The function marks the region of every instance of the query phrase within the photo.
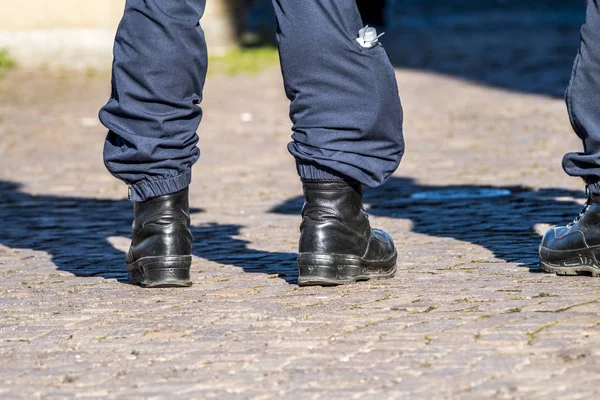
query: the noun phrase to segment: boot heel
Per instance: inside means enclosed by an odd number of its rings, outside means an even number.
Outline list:
[[[298,258],[299,277],[297,282],[301,286],[309,286],[313,285],[330,286],[341,285],[374,279],[381,279],[392,278],[395,274],[397,269],[396,264],[397,257],[396,253],[388,259],[377,262],[371,262],[366,265],[365,261],[356,256],[350,255],[299,253]]]
[[[147,288],[168,287],[188,287],[192,285],[190,277],[191,256],[169,256],[165,257],[145,257],[135,261],[136,262],[126,265],[129,272],[129,279],[131,283]]]
[[[299,253],[298,258],[299,277],[298,281],[299,285],[304,286],[316,285],[327,286],[340,285],[357,282],[359,280],[368,280],[369,278],[365,277],[361,279],[362,271],[363,273],[362,262],[359,257],[348,255],[315,254],[313,253]]]

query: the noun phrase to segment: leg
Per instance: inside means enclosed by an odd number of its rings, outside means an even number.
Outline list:
[[[291,102],[290,113],[293,124],[293,141],[288,148],[296,159],[300,176],[306,179],[341,177],[350,178],[370,186],[379,186],[396,170],[404,151],[402,131],[402,112],[393,68],[385,51],[380,45],[365,50],[355,40],[362,23],[355,0],[324,0],[316,2],[303,2],[295,0],[273,0],[278,24],[277,35],[286,93]]]
[[[588,187],[588,199],[585,207],[571,224],[551,228],[545,235],[540,246],[540,259],[542,268],[549,272],[554,272],[561,275],[589,274],[596,276],[600,275],[600,103],[597,99],[600,89],[600,0],[588,0],[586,21],[581,30],[581,43],[574,65],[571,81],[566,93],[567,106],[573,129],[583,142],[584,151],[580,153],[567,153],[563,160],[563,168],[569,175],[583,178]]]
[[[365,49],[355,40],[362,23],[355,0],[323,0],[316,2],[303,2],[296,0],[273,0],[278,22],[278,42],[286,92],[291,102],[290,113],[293,124],[293,140],[288,149],[296,159],[298,172],[303,182],[305,201],[298,259],[300,285],[336,285],[371,279],[392,277],[396,270],[396,252],[392,239],[385,232],[371,228],[362,203],[362,184],[374,186],[382,184],[396,169],[403,153],[402,112],[393,68],[383,48],[379,45]]]
[[[109,130],[104,149],[105,165],[113,175],[130,185],[130,197],[134,202],[134,218],[132,243],[126,259],[131,282],[148,287],[187,286],[191,284],[189,274],[193,238],[189,228],[188,186],[191,180],[191,167],[199,157],[196,130],[203,114],[198,106],[201,100],[207,65],[207,56],[204,34],[198,23],[205,9],[205,0],[127,0],[124,14],[115,39],[112,85],[112,93],[110,99],[100,112],[100,119]]]
[[[597,99],[600,89],[600,0],[588,0],[586,21],[581,30],[581,43],[574,65],[571,81],[566,93],[567,106],[573,129],[583,142],[584,151],[580,153],[567,153],[563,160],[563,166],[568,175],[582,177],[588,185],[591,192],[600,194],[600,103]]]
[[[204,11],[205,0],[127,0],[124,15],[117,32],[115,41],[111,98],[100,112],[100,119],[109,130],[104,149],[105,165],[113,175],[130,185],[131,200],[144,201],[155,197],[174,193],[186,188],[191,182],[191,167],[199,158],[196,130],[201,120],[202,112],[198,105],[201,100],[207,65],[207,53],[203,32],[198,23]]]

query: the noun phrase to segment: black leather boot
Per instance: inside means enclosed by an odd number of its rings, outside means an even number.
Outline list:
[[[129,272],[130,282],[145,287],[184,287],[191,286],[190,274],[191,254],[193,239],[190,229],[188,190],[187,188],[179,192],[151,199],[146,202],[134,202],[134,215],[132,243],[126,258],[127,268]]]
[[[303,208],[298,260],[299,274],[299,285],[341,285],[374,278],[391,278],[395,275],[397,254],[391,237],[383,231],[371,228],[368,217],[363,207],[362,196],[362,184],[342,181],[303,181],[305,203]]]
[[[563,226],[557,226],[549,229],[545,234],[539,249],[541,267],[546,271],[562,275],[590,274],[594,276],[600,276],[600,195],[590,193],[583,209],[573,222]]]

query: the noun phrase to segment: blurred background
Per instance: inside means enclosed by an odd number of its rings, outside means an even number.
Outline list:
[[[570,67],[577,48],[579,28],[584,19],[584,0],[578,0],[415,0],[357,0],[365,22],[386,31],[383,41],[395,66],[445,73],[491,85],[527,92],[561,96],[569,76]],[[5,0],[0,3],[0,47],[4,64],[51,68],[106,70],[110,67],[113,36],[124,6],[124,0],[32,0],[27,2]],[[270,0],[212,0],[208,3],[203,25],[214,62],[211,70],[237,71],[252,68],[257,64],[276,61],[276,55],[263,51],[256,52],[256,47],[274,46],[274,19]],[[245,52],[238,52],[240,48],[253,48]],[[220,64],[219,57],[226,57]]]

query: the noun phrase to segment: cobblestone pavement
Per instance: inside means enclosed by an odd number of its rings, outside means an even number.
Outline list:
[[[147,290],[126,284],[123,261],[130,233],[131,206],[124,198],[127,190],[104,170],[101,153],[104,130],[96,120],[97,111],[109,94],[107,75],[11,71],[0,84],[0,398],[120,398],[325,398],[598,399],[600,365],[600,281],[587,277],[556,277],[537,270],[537,246],[545,226],[574,218],[584,198],[581,183],[565,176],[560,168],[561,154],[581,148],[570,128],[563,103],[552,91],[509,90],[459,78],[399,68],[397,75],[405,108],[407,153],[400,169],[385,187],[368,191],[367,197],[373,224],[391,232],[400,251],[398,275],[393,279],[332,288],[299,288],[294,262],[301,188],[285,146],[291,131],[277,67],[253,76],[210,76],[205,95],[205,119],[200,131],[202,154],[191,189],[195,241],[192,288]],[[472,194],[498,194],[494,197],[468,198]]]

